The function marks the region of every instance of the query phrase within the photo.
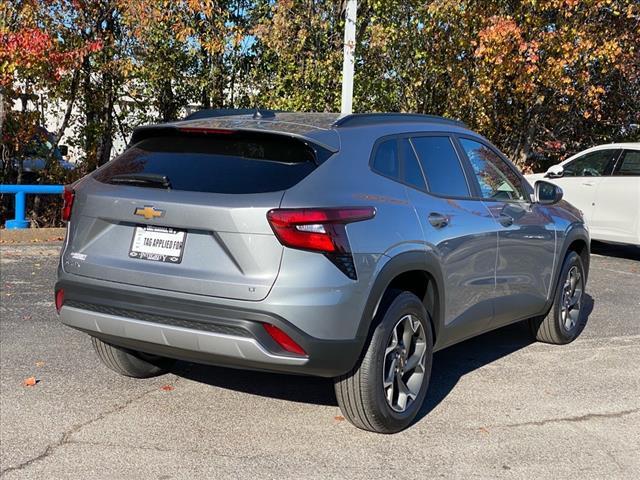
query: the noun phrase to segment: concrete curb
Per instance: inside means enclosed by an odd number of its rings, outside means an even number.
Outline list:
[[[0,229],[0,244],[20,244],[31,243],[60,242],[64,239],[66,228],[29,228],[27,229],[17,229],[13,230],[5,229]]]

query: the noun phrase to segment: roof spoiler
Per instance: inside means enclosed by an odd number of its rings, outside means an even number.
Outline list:
[[[274,118],[279,111],[263,109],[254,109],[244,108],[242,109],[203,109],[193,112],[184,118],[183,120],[194,120],[210,118],[244,115],[252,115],[253,119],[269,119]]]

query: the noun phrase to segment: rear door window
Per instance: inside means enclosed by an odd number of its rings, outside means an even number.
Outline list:
[[[614,171],[614,175],[619,176],[640,176],[640,151],[636,150],[626,150],[623,155],[615,172]]]
[[[421,190],[426,190],[427,188],[424,176],[415,154],[413,147],[408,138],[401,139],[402,164],[403,166],[403,179],[406,184]]]
[[[411,141],[417,154],[426,178],[428,191],[438,195],[458,197],[469,197],[470,193],[464,172],[459,158],[448,136],[425,136],[423,137],[413,137]]]
[[[145,178],[166,177],[171,189],[201,192],[233,194],[265,193],[288,189],[303,179],[316,168],[316,147],[300,140],[280,135],[256,134],[249,132],[235,132],[230,134],[189,134],[175,133],[143,139],[93,174],[94,179],[104,183],[122,183],[123,177]],[[151,183],[138,182],[134,181],[128,185],[143,186],[158,186]]]

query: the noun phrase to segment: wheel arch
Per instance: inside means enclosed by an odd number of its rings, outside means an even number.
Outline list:
[[[573,224],[571,228],[566,232],[558,260],[558,273],[556,276],[556,284],[557,282],[562,263],[569,251],[574,251],[580,256],[584,267],[586,277],[588,277],[590,261],[590,239],[589,234],[583,224]]]
[[[582,259],[585,275],[585,287],[588,279],[590,259],[590,238],[588,232],[583,224],[573,223],[566,232],[560,248],[558,252],[553,283],[553,287],[550,291],[550,297],[547,301],[544,312],[548,312],[553,303],[559,282],[563,264],[568,252],[573,251],[577,253]]]
[[[395,289],[413,292],[421,300],[430,317],[434,344],[439,336],[443,324],[444,294],[442,272],[437,259],[434,254],[427,251],[411,251],[402,253],[389,259],[376,277],[365,305],[358,332],[358,337],[366,338],[365,347],[371,332],[374,319],[378,311],[384,303],[385,295]]]

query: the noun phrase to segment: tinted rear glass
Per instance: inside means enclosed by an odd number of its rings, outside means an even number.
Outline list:
[[[417,153],[427,180],[429,191],[433,193],[446,196],[465,197],[469,197],[469,191],[465,176],[458,156],[449,138],[445,137],[428,136],[426,137],[416,137],[411,139]]]
[[[375,171],[381,174],[395,179],[399,179],[399,164],[397,152],[397,141],[396,138],[384,141],[378,145],[372,165]]]
[[[288,189],[300,181],[316,168],[314,149],[303,141],[279,135],[249,134],[234,133],[218,135],[173,135],[143,139],[94,174],[95,179],[104,183],[115,183],[114,176],[137,174],[167,176],[172,189],[203,192],[240,194],[272,192]]]
[[[404,170],[404,182],[419,189],[426,190],[426,186],[422,171],[414,152],[413,147],[407,138],[401,140],[401,145]]]

